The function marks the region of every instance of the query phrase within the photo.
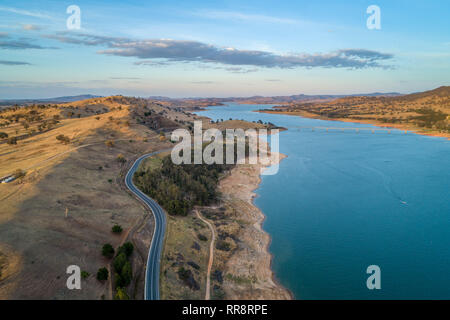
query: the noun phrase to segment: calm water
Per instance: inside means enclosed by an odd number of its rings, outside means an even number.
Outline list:
[[[280,151],[288,156],[281,164],[277,175],[263,177],[255,203],[267,216],[263,227],[272,237],[270,250],[274,257],[273,268],[279,281],[293,292],[296,299],[450,299],[450,141],[442,138],[435,138],[394,131],[390,134],[365,132],[331,132],[290,129],[280,134]],[[366,125],[309,119],[291,116],[255,113],[251,110],[268,108],[268,105],[244,105],[228,104],[197,113],[215,119],[236,119],[269,121],[281,126],[370,127]],[[381,290],[368,290],[366,286],[366,268],[373,264],[381,267]]]

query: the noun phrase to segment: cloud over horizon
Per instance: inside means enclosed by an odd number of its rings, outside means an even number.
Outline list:
[[[55,47],[44,47],[40,45],[34,43],[33,44],[34,40],[27,37],[22,37],[18,39],[11,38],[8,33],[4,32],[0,33],[0,39],[6,39],[0,41],[0,49],[16,50],[35,49],[58,49]]]
[[[17,66],[18,65],[31,65],[31,64],[27,62],[17,61],[0,60],[0,64],[3,65]]]
[[[242,50],[215,46],[197,41],[185,40],[156,39],[140,40],[125,38],[99,36],[87,34],[70,34],[65,33],[58,35],[50,35],[45,37],[65,43],[89,46],[104,46],[108,48],[97,52],[101,54],[146,59],[142,62],[136,62],[135,64],[151,65],[151,60],[162,59],[166,62],[190,62],[213,63],[235,66],[251,66],[256,67],[290,69],[300,67],[312,68],[316,67],[357,69],[370,68],[391,68],[391,66],[379,63],[393,58],[393,54],[364,49],[343,49],[327,53],[317,53],[313,54],[305,53],[280,55],[271,52],[255,50]]]

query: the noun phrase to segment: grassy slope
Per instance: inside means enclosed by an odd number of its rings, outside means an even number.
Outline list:
[[[142,111],[133,104],[130,108],[127,99],[113,97],[78,102],[55,109],[43,110],[43,118],[51,118],[56,113],[60,114],[62,119],[52,130],[18,141],[17,145],[0,144],[0,177],[20,168],[28,172],[22,180],[0,185],[0,251],[2,258],[2,274],[0,278],[0,298],[97,299],[110,296],[108,283],[102,284],[95,279],[97,269],[110,263],[100,255],[102,244],[109,242],[116,246],[120,244],[131,227],[143,217],[144,211],[139,203],[121,188],[122,174],[127,165],[117,162],[117,154],[123,154],[129,161],[143,153],[164,148],[171,144],[162,141],[156,132],[139,123]],[[65,285],[67,277],[65,271],[70,264],[76,264],[92,275],[82,282],[82,290],[68,290]],[[110,230],[116,222],[124,227],[123,236],[113,235]],[[61,133],[71,138],[71,143],[65,146],[55,139]],[[82,116],[68,118],[68,110],[74,110]],[[0,129],[16,135],[14,125]],[[114,146],[108,148],[105,144],[105,140],[114,140]],[[69,217],[65,218],[66,207],[69,211]],[[160,110],[159,106],[151,105],[153,109]],[[31,123],[30,128],[39,125]]]

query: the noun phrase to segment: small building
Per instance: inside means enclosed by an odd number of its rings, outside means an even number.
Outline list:
[[[15,180],[15,177],[13,176],[9,176],[4,178],[1,180],[1,183],[8,183]]]

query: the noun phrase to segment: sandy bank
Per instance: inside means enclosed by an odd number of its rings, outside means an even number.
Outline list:
[[[282,112],[265,110],[263,111],[258,110],[254,112],[273,114],[279,114],[293,116],[298,116],[306,118],[318,119],[330,121],[335,121],[357,123],[373,125],[378,127],[387,128],[392,128],[402,130],[406,130],[413,133],[428,136],[438,137],[442,137],[446,138],[450,140],[450,135],[449,133],[434,131],[436,130],[425,131],[423,129],[412,126],[409,124],[389,123],[385,123],[375,120],[367,120],[347,118],[335,118],[331,119],[307,112],[288,112],[280,111]]]
[[[225,264],[225,273],[229,275],[225,278],[223,286],[228,299],[292,299],[291,294],[275,280],[274,274],[271,268],[271,261],[272,257],[268,250],[270,242],[270,236],[262,230],[262,224],[265,218],[264,214],[254,205],[253,200],[256,195],[254,191],[261,183],[260,170],[265,168],[260,164],[252,165],[244,164],[235,167],[229,176],[220,181],[219,190],[223,196],[223,200],[229,205],[235,209],[238,220],[242,222],[240,231],[238,235],[239,244]],[[279,158],[280,162],[286,155],[280,154]]]

